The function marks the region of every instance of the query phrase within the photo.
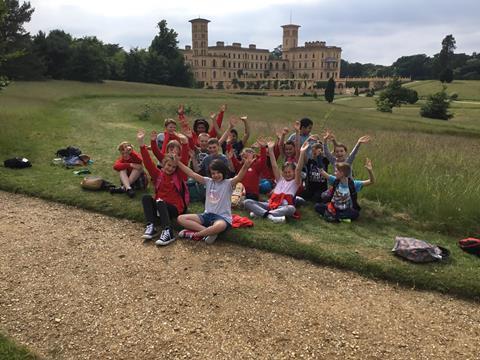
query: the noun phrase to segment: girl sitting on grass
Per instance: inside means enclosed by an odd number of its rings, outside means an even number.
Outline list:
[[[295,195],[298,189],[302,185],[301,172],[305,158],[305,154],[309,145],[306,141],[300,151],[300,157],[297,165],[291,162],[284,163],[281,174],[278,168],[274,152],[275,143],[271,142],[268,143],[269,154],[276,183],[276,185],[268,202],[261,202],[247,199],[244,203],[245,209],[250,210],[250,217],[260,217],[267,218],[275,223],[285,222],[287,217],[292,217],[296,211],[294,204]]]
[[[226,164],[222,161],[218,159],[213,160],[209,166],[211,177],[205,177],[198,174],[179,161],[177,167],[189,177],[206,186],[205,212],[201,214],[188,214],[180,215],[176,221],[186,229],[179,232],[179,237],[199,241],[203,240],[208,244],[213,244],[218,235],[231,227],[232,223],[231,204],[231,196],[236,184],[242,180],[247,170],[253,162],[253,157],[250,153],[246,158],[242,167],[238,174],[234,177],[229,179],[227,177],[229,170]]]
[[[128,142],[125,141],[120,143],[117,148],[121,155],[114,163],[113,169],[119,172],[119,175],[122,186],[117,188],[110,189],[111,194],[118,193],[126,193],[131,198],[133,198],[135,194],[134,188],[142,190],[146,188],[147,184],[147,180],[143,170],[142,159],[138,153],[134,151],[132,145]]]
[[[187,187],[183,179],[184,174],[177,167],[177,162],[175,156],[171,154],[164,155],[162,161],[162,169],[158,169],[156,165],[154,164],[144,143],[145,131],[140,129],[137,134],[137,138],[138,142],[145,166],[152,179],[155,190],[155,197],[145,194],[142,199],[142,203],[147,225],[142,238],[148,240],[152,239],[158,232],[155,223],[159,221],[162,228],[161,234],[155,244],[160,246],[167,245],[175,240],[172,227],[170,222],[186,211],[189,201],[189,196]]]

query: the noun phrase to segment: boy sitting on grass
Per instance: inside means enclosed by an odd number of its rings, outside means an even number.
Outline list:
[[[335,169],[335,175],[329,175],[326,171],[322,170],[321,175],[328,180],[328,183],[332,186],[328,191],[328,198],[323,200],[329,201],[325,203],[317,203],[314,209],[328,221],[338,222],[339,221],[345,221],[349,222],[358,218],[360,213],[360,207],[357,201],[357,193],[365,186],[369,186],[375,182],[372,165],[372,163],[367,157],[365,167],[369,174],[369,179],[361,181],[352,179],[349,175],[351,172],[350,164],[343,162],[337,163]]]
[[[143,170],[142,159],[140,155],[134,151],[132,145],[128,142],[125,141],[120,143],[117,148],[121,155],[114,163],[113,169],[119,172],[119,175],[122,186],[110,190],[110,194],[121,193],[125,193],[132,199],[135,195],[134,189],[144,190],[147,185],[147,179]]]

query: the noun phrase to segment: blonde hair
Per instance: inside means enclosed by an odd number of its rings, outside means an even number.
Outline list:
[[[198,136],[198,138],[202,138],[201,137],[203,138],[206,137],[208,139],[210,138],[209,134],[204,132],[202,134],[201,132]]]
[[[350,174],[351,168],[350,164],[345,162],[340,162],[336,164],[336,167],[338,171],[342,172],[342,173],[346,178]]]
[[[169,119],[165,119],[164,124],[165,129],[169,124],[175,124],[173,125],[177,126],[177,124],[175,120],[170,118]]]
[[[124,151],[126,147],[132,147],[131,143],[127,142],[128,141],[124,141],[122,142],[117,146],[117,150],[121,152],[123,152]]]

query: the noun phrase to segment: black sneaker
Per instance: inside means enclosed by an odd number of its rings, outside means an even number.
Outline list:
[[[114,187],[109,190],[111,194],[116,194],[125,193],[126,191],[124,187],[123,186],[121,187]]]
[[[151,224],[147,224],[144,234],[142,236],[143,239],[150,240],[155,236],[158,232],[154,225],[155,224],[149,223]]]
[[[133,198],[135,196],[135,192],[131,187],[130,189],[126,190],[126,192],[129,198]]]
[[[175,241],[175,238],[173,232],[170,228],[165,228],[161,233],[160,238],[154,243],[158,246],[164,246],[169,244],[174,241]]]

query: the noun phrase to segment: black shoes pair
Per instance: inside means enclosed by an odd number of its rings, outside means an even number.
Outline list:
[[[110,191],[111,194],[118,194],[125,193],[131,198],[133,198],[135,195],[135,191],[131,188],[127,190],[122,186],[122,187],[111,188]]]

